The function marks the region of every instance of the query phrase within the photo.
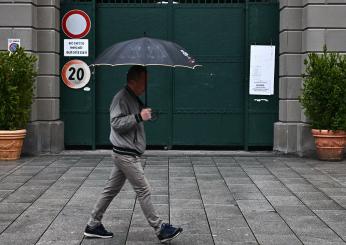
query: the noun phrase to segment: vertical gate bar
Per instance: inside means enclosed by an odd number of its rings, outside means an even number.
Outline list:
[[[92,105],[91,107],[92,113],[91,111],[92,123],[92,127],[91,125],[92,131],[92,150],[96,150],[96,90],[96,85],[95,78],[96,74],[96,70],[94,67],[94,75],[92,76],[91,87],[92,94],[91,95],[91,101]],[[91,28],[91,40],[93,40],[93,48],[89,51],[92,51],[90,53],[92,60],[95,60],[95,56],[96,50],[95,52],[96,46],[96,42],[95,38],[96,38],[95,32],[96,14],[96,0],[92,0],[92,8],[91,6],[92,11],[91,12],[93,21],[92,24],[93,28]]]
[[[173,119],[174,121],[174,114],[173,116],[174,110],[173,108],[174,104],[174,78],[175,80],[174,69],[176,68],[170,68],[171,70],[170,75],[171,73],[171,77],[169,85],[169,91],[171,91],[170,95],[169,112],[169,127],[170,131],[167,148],[168,150],[172,149],[173,145],[174,129],[174,124]],[[173,0],[169,0],[169,7],[164,9],[169,12],[168,13],[168,25],[166,26],[170,27],[168,33],[168,40],[174,41],[174,7]]]
[[[249,97],[248,93],[249,89],[249,60],[250,52],[249,47],[250,49],[249,40],[249,0],[246,0],[245,3],[245,11],[244,9],[245,15],[245,51],[244,60],[245,60],[244,64],[245,68],[244,73],[245,78],[244,91],[244,150],[248,151],[248,138],[249,122],[248,101]]]

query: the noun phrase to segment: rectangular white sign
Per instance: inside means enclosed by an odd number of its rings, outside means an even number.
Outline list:
[[[274,95],[274,85],[275,63],[275,46],[251,45],[250,62],[250,76],[249,95]]]
[[[16,38],[10,38],[12,39],[8,39],[8,51],[13,52],[15,52],[20,46],[20,39]]]
[[[86,57],[90,56],[89,55],[89,52],[88,39],[64,39],[64,56]]]

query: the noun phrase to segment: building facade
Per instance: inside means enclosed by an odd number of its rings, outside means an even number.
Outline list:
[[[237,22],[232,28],[240,26],[239,32],[229,32],[228,38],[234,47],[239,43],[243,43],[244,56],[239,60],[235,59],[237,48],[229,49],[217,50],[213,54],[203,53],[198,53],[204,63],[223,62],[246,64],[249,58],[249,44],[268,44],[272,42],[278,46],[277,78],[275,102],[273,106],[278,108],[276,113],[266,111],[262,108],[256,106],[256,110],[252,115],[250,109],[240,116],[246,118],[244,129],[240,135],[239,142],[246,141],[246,146],[261,146],[261,141],[255,141],[263,136],[252,139],[248,135],[262,129],[251,122],[259,119],[258,115],[263,116],[271,115],[262,121],[270,124],[271,146],[277,151],[302,155],[307,155],[314,152],[314,145],[307,119],[304,115],[298,100],[302,84],[301,76],[304,71],[304,60],[308,52],[320,52],[324,44],[332,51],[346,52],[346,2],[342,0],[278,0],[276,11],[270,10],[274,17],[277,12],[279,19],[279,27],[272,26],[270,19],[266,19],[268,12],[261,7],[251,8],[251,4],[265,6],[276,2],[267,0],[256,1],[248,0],[230,0],[226,1],[210,2],[214,8],[201,10],[201,1],[198,1],[198,13],[192,12],[183,15],[186,9],[180,9],[175,12],[167,11],[168,16],[179,14],[170,25],[175,30],[167,34],[168,39],[173,39],[181,33],[177,27],[182,26],[179,20],[196,13],[196,19],[202,22],[207,20],[202,17],[210,11],[214,11],[215,5],[225,6],[223,12],[216,12],[220,16],[230,10],[237,16],[238,20],[233,17],[223,19],[228,23]],[[19,38],[23,47],[30,52],[36,53],[39,59],[38,64],[38,75],[35,94],[35,98],[32,108],[31,121],[27,128],[28,134],[25,141],[24,152],[32,154],[38,154],[44,152],[59,152],[69,145],[70,139],[66,135],[71,135],[72,121],[79,120],[66,114],[66,94],[60,78],[61,61],[66,62],[62,56],[61,40],[66,38],[61,30],[61,16],[66,10],[67,2],[71,2],[71,7],[78,2],[91,2],[95,5],[100,4],[96,11],[98,15],[105,10],[112,1],[68,1],[46,0],[21,0],[16,1],[0,1],[0,50],[7,50],[8,38]],[[209,118],[205,125],[213,123],[211,128],[224,127],[229,130],[223,123],[237,120],[236,113],[236,108],[230,108],[232,115],[224,122],[219,118],[227,118],[226,112],[219,108],[211,112],[204,107],[200,115],[194,116],[199,120],[203,118]],[[184,106],[184,110],[177,110],[173,124],[180,125],[192,118],[191,114]],[[177,144],[184,145],[184,141],[178,141],[187,133],[183,131],[169,140],[173,145]],[[212,62],[203,57],[218,56],[218,52],[231,54],[219,62],[216,57]],[[218,135],[215,139],[211,140],[211,144],[219,139],[224,141],[222,131],[211,131],[210,134]],[[212,17],[208,25],[212,30],[221,25],[221,30],[227,28],[227,24],[212,25]],[[275,43],[275,38],[264,36],[268,32],[272,33],[276,32],[278,43]],[[252,103],[247,101],[256,99],[251,98],[240,105],[251,109]],[[221,38],[216,33],[205,37],[219,38],[218,42],[222,45]],[[244,78],[248,76],[248,72],[245,68],[241,74]],[[179,3],[192,4],[194,1],[178,1]],[[178,127],[170,131],[179,132],[182,126]],[[212,80],[208,80],[205,86],[211,86]],[[96,41],[101,32],[96,30]],[[196,126],[193,120],[190,132]],[[231,136],[236,138],[237,134],[236,129]],[[189,137],[199,137],[198,132]],[[100,139],[98,145],[102,145],[104,139]],[[241,92],[246,91],[249,87],[245,86]],[[248,28],[246,32],[242,32],[242,28]],[[174,87],[179,81],[174,80]],[[121,12],[117,12],[117,16],[121,16]],[[98,115],[96,107],[94,115]],[[241,127],[243,120],[237,125]],[[192,140],[187,144],[195,144]],[[242,14],[244,9],[246,19]],[[221,115],[215,120],[215,115]],[[94,117],[97,123],[99,117]],[[234,71],[240,70],[235,66]],[[125,30],[123,36],[128,35]],[[104,127],[100,122],[100,129]],[[263,24],[267,27],[262,30]],[[189,88],[192,90],[195,83]],[[117,0],[112,2],[117,5]],[[242,96],[238,101],[243,101]],[[257,21],[261,25],[256,26]],[[234,145],[240,144],[234,141]],[[179,98],[174,97],[176,102]],[[97,16],[96,21],[101,18]]]
[[[298,100],[302,85],[302,80],[301,76],[304,72],[304,60],[309,52],[321,52],[325,43],[329,51],[346,52],[346,17],[345,13],[346,9],[346,2],[342,0],[280,0],[280,81],[279,122],[275,123],[274,130],[274,149],[280,151],[287,153],[296,153],[300,155],[308,155],[314,151],[314,141],[311,135],[309,125],[307,124],[308,120],[305,116]]]
[[[21,46],[30,52],[37,54],[38,58],[38,74],[35,93],[35,98],[32,106],[31,121],[27,129],[28,133],[25,142],[24,152],[35,154],[43,152],[60,152],[64,147],[64,141],[63,137],[64,133],[63,123],[60,119],[60,113],[59,109],[60,97],[59,57],[60,53],[60,1],[52,0],[37,0],[32,1],[0,1],[0,50],[7,50],[8,38],[17,38],[21,40]]]

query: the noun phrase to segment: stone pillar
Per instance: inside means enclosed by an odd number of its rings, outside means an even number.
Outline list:
[[[274,149],[286,153],[295,153],[302,156],[312,154],[315,150],[314,142],[307,119],[304,114],[298,99],[301,92],[302,82],[301,74],[303,74],[305,69],[304,60],[309,52],[321,52],[325,43],[330,51],[346,51],[346,1],[342,0],[280,0],[280,71],[279,118],[279,122],[275,123],[274,128]]]
[[[36,81],[35,96],[32,108],[30,122],[27,128],[27,135],[24,144],[23,152],[30,154],[38,154],[42,152],[58,152],[64,149],[64,132],[63,123],[60,119],[59,102],[60,98],[59,83],[59,63],[60,47],[59,38],[60,16],[60,0],[23,0],[19,1],[1,1],[0,4],[0,50],[7,50],[7,38],[19,38],[22,46],[28,51],[37,54],[38,58],[38,76]]]

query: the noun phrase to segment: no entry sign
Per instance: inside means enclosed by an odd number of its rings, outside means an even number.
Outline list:
[[[62,29],[63,31],[68,37],[77,39],[78,38],[82,38],[88,34],[90,30],[91,26],[91,22],[89,17],[84,11],[76,9],[72,10],[71,10],[64,15],[62,19]]]
[[[68,62],[63,66],[61,74],[63,82],[65,83],[65,85],[73,89],[79,89],[87,85],[90,79],[90,69],[88,65],[84,62],[80,60],[72,60]]]

